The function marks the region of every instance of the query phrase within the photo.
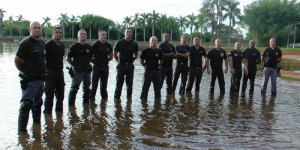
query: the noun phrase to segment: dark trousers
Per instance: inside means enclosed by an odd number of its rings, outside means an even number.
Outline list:
[[[36,80],[34,81],[29,81],[26,85],[26,89],[23,89],[22,92],[22,97],[19,111],[18,124],[18,131],[24,132],[28,131],[26,129],[28,122],[30,110],[32,111],[33,122],[38,123],[40,123],[41,111],[41,107],[43,103],[42,97],[43,93],[43,91],[44,81],[40,80]]]
[[[198,92],[200,88],[200,84],[202,77],[202,68],[200,67],[196,67],[198,68],[190,68],[189,71],[189,77],[188,84],[186,90],[187,92],[191,92],[194,82],[195,78],[196,79],[195,86],[195,91],[197,91]]]
[[[218,78],[218,80],[220,91],[221,94],[225,94],[225,85],[224,76],[223,69],[218,69],[220,70],[214,69],[216,70],[212,70],[211,78],[210,89],[210,91],[211,95],[214,91],[214,89],[216,78]]]
[[[230,93],[232,94],[236,93],[239,93],[240,86],[240,82],[242,75],[242,70],[235,69],[235,73],[233,75],[232,73],[231,80]]]
[[[153,85],[155,94],[155,99],[160,99],[161,97],[161,96],[160,79],[161,75],[159,70],[152,71],[148,71],[146,70],[144,74],[143,84],[142,91],[140,98],[143,99],[147,99],[148,93],[151,83],[152,81]]]
[[[126,76],[127,94],[127,98],[131,98],[132,96],[133,79],[134,75],[134,65],[129,63],[124,63],[126,64],[119,63],[117,66],[117,75],[116,80],[117,80],[115,92],[114,97],[116,98],[120,98],[122,91],[122,89],[124,81],[125,76]]]
[[[102,99],[107,99],[108,97],[107,89],[107,85],[109,73],[109,66],[104,66],[101,68],[95,68],[93,69],[92,78],[92,86],[90,94],[90,101],[95,101],[95,97],[98,85],[99,80],[100,78],[100,92]]]
[[[174,93],[175,92],[177,84],[180,74],[181,74],[181,84],[180,88],[179,93],[183,93],[185,92],[185,88],[187,79],[188,71],[188,67],[187,62],[185,65],[185,63],[183,64],[179,63],[178,65],[177,63],[176,69],[174,75],[173,81],[173,85],[172,89]]]
[[[247,86],[247,82],[249,78],[250,87],[249,92],[251,94],[255,93],[254,92],[254,88],[255,78],[257,70],[255,67],[254,69],[248,68],[248,74],[246,77],[245,73],[245,69],[243,75],[243,77],[242,82],[243,80],[242,87],[242,93],[245,93]]]
[[[167,87],[167,94],[171,94],[172,90],[172,83],[173,69],[172,67],[162,66],[161,69],[161,77],[160,84],[160,88],[162,88],[165,78],[166,79]]]
[[[89,72],[79,72],[75,70],[74,70],[71,87],[69,94],[69,105],[75,105],[76,95],[80,86],[80,85],[83,80],[83,102],[89,102],[89,95],[90,91],[89,87],[91,83],[91,73]]]
[[[44,109],[44,113],[52,114],[50,113],[52,113],[54,94],[56,97],[56,106],[55,110],[60,112],[63,111],[63,104],[65,88],[64,75],[62,68],[61,70],[48,70],[45,85],[45,90],[44,88],[45,94]]]

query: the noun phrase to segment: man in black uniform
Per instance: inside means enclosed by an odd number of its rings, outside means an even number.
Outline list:
[[[134,67],[133,63],[136,58],[137,58],[138,52],[138,46],[136,42],[132,40],[132,30],[128,27],[125,31],[125,37],[117,42],[114,47],[114,57],[118,63],[117,68],[117,75],[116,80],[117,80],[115,92],[114,97],[115,98],[119,99],[121,95],[123,85],[124,81],[124,77],[126,76],[127,94],[127,98],[130,99],[132,98],[132,91],[134,72]],[[120,53],[119,57],[118,53]]]
[[[180,94],[184,94],[185,92],[185,88],[187,79],[188,71],[188,58],[190,54],[190,47],[186,44],[187,38],[187,37],[184,33],[181,37],[181,41],[179,45],[177,46],[176,47],[176,54],[177,62],[176,69],[174,74],[173,83],[173,89],[172,87],[173,92],[175,92],[177,84],[180,75],[181,73],[181,84],[179,92]]]
[[[100,92],[102,99],[107,99],[108,97],[107,88],[107,84],[109,73],[109,69],[108,62],[112,60],[113,56],[112,52],[112,48],[110,44],[106,41],[107,33],[108,32],[104,31],[100,30],[98,34],[99,40],[93,43],[92,46],[92,57],[93,55],[92,61],[94,64],[93,68],[92,81],[92,86],[90,96],[90,101],[95,101],[95,97],[98,85],[99,79],[100,77]]]
[[[242,88],[242,94],[246,94],[245,93],[247,86],[247,82],[249,78],[250,85],[249,94],[253,95],[254,90],[254,86],[255,78],[257,70],[257,63],[258,65],[261,61],[260,60],[261,55],[259,51],[255,48],[255,41],[253,40],[252,39],[249,43],[249,48],[245,49],[243,53],[244,58],[243,60],[244,68]]]
[[[89,100],[89,95],[90,91],[89,87],[91,82],[91,74],[92,68],[90,64],[92,47],[86,43],[86,36],[87,38],[86,31],[82,29],[78,31],[78,42],[72,45],[69,49],[67,59],[68,62],[72,67],[74,71],[73,75],[72,80],[71,88],[69,94],[69,104],[70,106],[75,105],[75,101],[77,92],[81,83],[82,80],[83,82],[83,102],[88,104]]]
[[[191,92],[194,82],[194,81],[196,77],[195,90],[197,92],[199,92],[202,75],[206,68],[206,52],[204,48],[200,46],[200,41],[199,37],[194,37],[193,42],[193,46],[191,47],[190,54],[190,58],[189,75],[189,79],[188,84],[186,90],[187,92]],[[202,57],[204,57],[204,65],[202,68]]]
[[[45,84],[45,96],[44,111],[42,111],[46,114],[51,114],[53,105],[54,93],[56,96],[56,111],[61,112],[63,111],[64,89],[65,83],[64,83],[63,62],[63,57],[65,53],[65,47],[63,43],[59,42],[62,36],[62,29],[59,27],[54,27],[52,35],[52,40],[49,40],[46,44],[46,62],[47,76]]]
[[[26,128],[28,123],[30,109],[32,111],[33,123],[40,123],[41,109],[43,102],[42,98],[44,82],[45,74],[45,44],[40,38],[41,31],[41,27],[39,21],[31,23],[29,28],[30,36],[26,38],[21,41],[16,54],[15,61],[16,68],[20,71],[20,77],[22,78],[21,83],[22,93],[22,97],[19,111],[18,126],[18,132],[27,132]]]
[[[221,39],[217,38],[215,41],[215,48],[211,49],[207,54],[207,63],[208,61],[207,73],[210,74],[211,72],[209,66],[210,66],[212,70],[210,88],[210,93],[213,94],[214,92],[215,81],[218,76],[218,80],[220,89],[220,93],[221,95],[225,94],[225,88],[224,73],[227,73],[228,67],[228,63],[227,56],[225,50],[221,48]],[[223,59],[225,62],[225,69],[223,74],[223,72]]]
[[[277,64],[281,61],[282,57],[282,53],[280,49],[277,47],[276,46],[276,42],[275,38],[271,38],[269,42],[270,46],[266,48],[265,49],[262,54],[261,59],[264,63],[263,77],[263,81],[261,87],[261,94],[265,95],[269,78],[270,76],[271,78],[271,86],[272,84],[271,91],[273,96],[276,96],[276,88],[277,70]]]
[[[145,67],[145,71],[144,76],[142,91],[140,98],[143,99],[147,99],[149,89],[151,82],[153,83],[155,95],[155,99],[160,99],[161,97],[160,78],[160,71],[159,67],[163,60],[162,59],[162,55],[161,51],[157,49],[157,37],[153,36],[154,37],[151,37],[149,41],[150,45],[151,46],[143,50],[140,57],[140,61],[141,65]]]
[[[164,33],[162,36],[163,42],[159,45],[159,49],[162,51],[163,57],[163,62],[161,66],[161,75],[160,88],[162,88],[165,79],[166,77],[167,89],[167,94],[170,95],[172,91],[172,82],[173,70],[172,65],[173,59],[175,55],[175,50],[174,46],[170,43],[169,42],[170,38],[168,33]]]
[[[231,78],[230,95],[237,94],[239,93],[240,86],[240,82],[242,74],[242,66],[241,68],[243,57],[243,53],[240,51],[241,43],[236,41],[234,50],[233,50],[228,53],[229,63],[229,64],[231,71],[230,71],[232,75]]]

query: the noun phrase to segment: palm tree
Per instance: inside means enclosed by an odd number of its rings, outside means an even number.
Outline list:
[[[13,21],[13,16],[9,16],[9,21],[8,19],[9,23],[10,31],[10,36],[12,36],[12,26],[11,28]]]
[[[149,18],[149,21],[152,25],[152,36],[154,36],[154,27],[156,23],[159,19],[159,13],[156,13],[154,9],[151,15],[150,13],[148,20]]]
[[[146,22],[149,16],[149,14],[145,13],[141,14],[140,15],[139,21],[143,26],[144,32],[143,36],[144,34],[144,44],[145,42],[145,34]]]
[[[163,34],[164,31],[165,33],[168,26],[168,19],[166,15],[167,14],[162,14],[159,19],[158,21],[159,27],[160,25],[161,35]],[[162,42],[162,37],[161,40]]]
[[[176,22],[176,18],[171,16],[168,18],[168,24],[170,28],[170,40],[172,43],[173,37],[173,29],[176,27],[178,27],[178,23]]]
[[[68,18],[67,13],[61,14],[63,13],[59,14],[62,15],[57,19],[60,23],[61,28],[62,26],[63,32],[63,40],[65,37],[65,29],[64,28],[67,23],[68,25],[69,20],[69,16]]]
[[[215,9],[215,0],[208,0],[203,2],[203,7],[199,10],[202,15],[204,16],[204,20],[210,25],[211,29],[210,45],[212,46],[213,44],[214,33],[216,26],[217,23]]]
[[[231,38],[231,28],[235,26],[236,21],[235,17],[236,18],[240,19],[241,15],[241,10],[237,7],[240,3],[234,0],[230,0],[232,1],[229,1],[227,7],[224,8],[224,9],[226,13],[225,15],[224,13],[224,19],[229,18],[229,28],[228,43],[228,47],[229,47],[231,40],[230,42]]]
[[[17,22],[19,22],[19,35],[21,38],[22,34],[22,23],[24,19],[22,15],[16,16],[17,18]]]
[[[180,28],[180,38],[182,34],[185,29],[185,26],[187,21],[185,17],[182,17],[181,14],[177,20],[178,23]]]
[[[135,13],[134,17],[133,15],[132,18],[132,24],[134,24],[135,30],[135,42],[137,39],[137,27],[139,19],[139,13]]]
[[[50,25],[52,24],[48,21],[52,20],[47,16],[46,18],[43,18],[44,22],[43,21],[42,26],[45,26],[46,30],[45,28],[46,35],[45,33],[46,36],[46,40],[47,39],[48,27],[52,26]]]
[[[73,14],[70,19],[70,23],[72,24],[72,37],[71,37],[73,40],[74,36],[74,28],[75,24],[78,20],[77,19]]]
[[[131,22],[131,17],[126,16],[124,19],[123,23],[125,27],[126,28],[130,27],[132,25]]]
[[[198,22],[197,23],[200,27],[200,45],[202,45],[202,41],[203,29],[206,30],[207,28],[207,21],[204,15],[202,14],[198,14]]]
[[[0,37],[2,37],[2,25],[4,14],[6,11],[5,10],[1,8],[0,11]]]
[[[193,39],[192,34],[194,24],[195,25],[197,18],[198,17],[194,16],[193,12],[192,15],[189,15],[187,16],[188,20],[187,18],[187,24],[186,22],[187,27],[190,27],[190,45],[192,45],[192,37]]]

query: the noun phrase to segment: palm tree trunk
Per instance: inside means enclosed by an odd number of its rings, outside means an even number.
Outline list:
[[[10,38],[12,36],[12,32],[11,23],[10,26]]]
[[[135,26],[135,42],[137,39],[137,32],[136,23]]]
[[[289,48],[289,36],[290,34],[288,32],[287,44],[287,48]]]
[[[170,35],[171,33],[171,38],[170,39],[172,43],[173,37],[173,29],[171,25],[171,31]]]
[[[192,45],[192,37],[193,39],[192,31],[192,27],[193,27],[191,23],[191,26],[190,31],[191,29],[190,38],[190,45]]]
[[[91,40],[91,24],[90,27],[89,32],[89,36],[90,38],[89,39]]]
[[[144,26],[144,44],[145,42],[145,24]]]
[[[230,46],[231,42],[231,18],[230,20],[229,29],[228,42],[228,48]]]
[[[47,25],[46,27],[46,40],[47,38]]]
[[[152,36],[154,36],[154,24],[152,24]]]
[[[19,24],[19,35],[21,38],[21,24]]]
[[[202,46],[202,39],[203,27],[201,26],[200,41],[200,45]]]
[[[74,24],[72,24],[72,38],[71,39],[75,38],[74,37]]]
[[[163,28],[161,28],[161,36],[163,33]],[[162,36],[161,38],[161,43],[162,41]]]

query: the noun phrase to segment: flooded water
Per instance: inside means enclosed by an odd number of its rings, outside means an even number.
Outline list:
[[[21,91],[19,83],[18,72],[14,64],[15,51],[18,45],[14,43],[0,42],[0,101],[1,105],[0,114],[0,149],[126,149],[250,149],[300,149],[300,82],[277,78],[277,97],[272,97],[270,93],[270,83],[268,87],[268,92],[264,98],[260,96],[261,71],[258,72],[255,87],[255,95],[251,98],[247,93],[245,97],[229,97],[230,74],[225,74],[226,86],[226,93],[224,97],[220,97],[217,82],[214,96],[209,96],[208,91],[210,76],[205,72],[202,79],[200,93],[195,93],[183,95],[166,96],[165,84],[162,90],[162,98],[159,102],[154,100],[153,86],[151,86],[147,102],[139,99],[141,91],[144,70],[136,59],[135,64],[134,88],[132,100],[126,100],[125,88],[120,101],[114,101],[113,96],[115,87],[116,67],[116,61],[110,62],[110,72],[108,88],[109,97],[107,101],[101,101],[98,89],[96,102],[91,104],[82,104],[81,89],[77,95],[75,107],[68,107],[67,101],[71,80],[65,69],[66,90],[63,113],[55,113],[51,116],[42,114],[41,125],[33,124],[30,116],[28,127],[28,135],[17,135],[17,128],[18,110],[20,105]],[[300,70],[300,62],[283,60],[282,66],[286,70]]]

